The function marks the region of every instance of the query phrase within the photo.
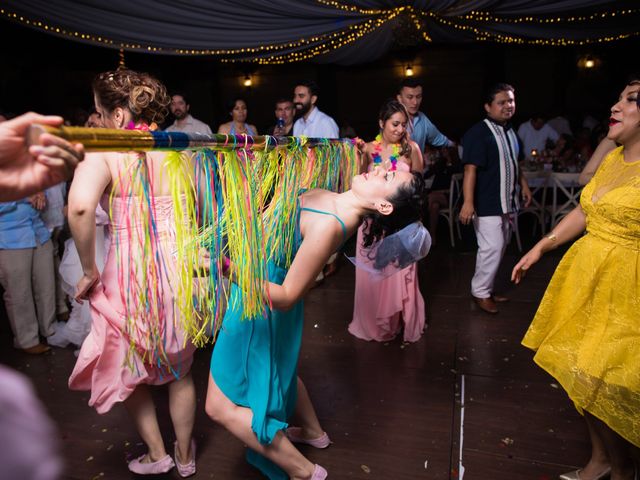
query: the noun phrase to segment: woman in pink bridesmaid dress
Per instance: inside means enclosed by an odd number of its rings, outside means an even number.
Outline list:
[[[172,197],[166,166],[168,154],[163,152],[129,153],[89,153],[76,171],[69,198],[69,222],[84,273],[76,287],[76,300],[89,300],[92,317],[91,329],[81,348],[77,362],[69,380],[70,389],[91,391],[89,404],[102,414],[108,412],[117,402],[123,402],[148,449],[147,453],[129,462],[129,471],[140,474],[156,474],[168,472],[175,466],[182,477],[195,474],[195,445],[192,438],[196,401],[194,384],[190,371],[195,347],[186,337],[176,305],[181,265],[176,254],[177,211],[185,211]],[[165,88],[159,81],[149,75],[128,70],[119,70],[98,75],[92,84],[97,109],[106,128],[148,130],[155,122],[162,123],[170,101]],[[166,452],[149,386],[168,384],[170,413],[176,437],[172,456]],[[110,214],[110,243],[102,275],[96,266],[95,245],[95,209],[100,201]],[[183,192],[179,201],[186,202],[188,193]]]
[[[363,340],[387,341],[393,339],[403,329],[403,339],[407,342],[414,342],[420,339],[425,323],[425,304],[419,288],[417,274],[417,265],[414,263],[404,269],[382,280],[361,268],[356,268],[356,278],[353,319],[348,328],[350,333]],[[370,171],[378,166],[392,170],[417,172],[421,174],[423,170],[423,159],[418,145],[409,139],[407,128],[409,117],[405,107],[393,99],[382,107],[379,116],[380,133],[375,140],[366,144],[363,151],[363,171]],[[356,263],[365,262],[366,250],[362,249],[363,239],[369,232],[366,220],[358,231],[356,254]]]

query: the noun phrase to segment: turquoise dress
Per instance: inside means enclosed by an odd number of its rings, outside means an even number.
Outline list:
[[[303,331],[303,300],[298,301],[289,311],[267,310],[264,316],[255,317],[250,320],[242,320],[242,303],[236,301],[241,293],[236,285],[232,284],[229,303],[214,349],[211,362],[211,374],[218,387],[235,404],[250,408],[253,414],[252,429],[261,444],[271,444],[278,431],[288,428],[287,421],[294,411],[297,398],[297,366]],[[255,451],[247,449],[247,461],[272,480],[289,479],[288,475],[276,465]],[[268,275],[271,282],[281,285],[287,273],[283,253],[279,259],[268,264]],[[346,229],[342,220],[333,213],[298,207],[296,215],[291,219],[296,221],[294,248],[294,256],[302,240],[299,228],[300,210],[334,216],[341,225],[346,240]]]

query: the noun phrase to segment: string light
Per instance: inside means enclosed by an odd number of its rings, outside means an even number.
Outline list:
[[[630,15],[639,13],[640,9],[630,9],[564,17],[540,18],[531,16],[519,17],[498,17],[482,11],[472,11],[464,15],[453,17],[446,17],[433,12],[426,12],[410,6],[403,6],[385,10],[377,9],[363,9],[350,5],[345,5],[335,0],[315,0],[319,4],[339,10],[368,17],[360,20],[353,18],[353,22],[341,30],[326,34],[321,34],[289,42],[231,49],[175,49],[120,42],[103,37],[67,29],[26,18],[16,13],[0,8],[0,15],[46,32],[120,49],[122,65],[124,61],[124,50],[142,50],[152,53],[165,53],[196,56],[217,56],[223,63],[252,62],[260,64],[280,64],[303,61],[332,52],[355,42],[364,36],[378,29],[391,20],[402,14],[406,14],[425,42],[433,42],[426,29],[423,21],[430,19],[444,25],[473,35],[476,41],[539,46],[576,46],[617,41],[640,35],[640,32],[631,32],[585,39],[557,38],[532,38],[492,32],[466,22],[483,23],[481,22],[524,24],[580,23]]]
[[[457,29],[463,31],[467,31],[474,34],[477,41],[491,41],[497,43],[544,46],[579,46],[616,41],[638,36],[640,32],[632,32],[628,33],[576,40],[568,38],[530,38],[516,37],[505,34],[494,33],[482,30],[472,25],[463,25],[429,12],[422,12],[423,15],[431,17],[440,23]]]
[[[411,65],[407,65],[406,69],[405,70],[405,76],[407,77],[411,77],[415,74],[414,73],[413,69]]]
[[[124,52],[123,48],[120,48],[119,51],[119,57],[118,68],[119,70],[126,69],[125,58]]]
[[[251,76],[247,74],[244,78],[243,83],[244,86],[247,87],[251,87],[252,85],[252,80]]]
[[[466,20],[490,22],[495,23],[510,23],[514,24],[527,23],[545,24],[554,23],[576,23],[593,21],[597,21],[612,17],[619,17],[627,15],[640,13],[640,9],[628,9],[615,11],[595,13],[590,15],[546,18],[533,17],[533,16],[511,18],[494,16],[486,12],[476,11],[472,11],[467,14],[459,17]]]

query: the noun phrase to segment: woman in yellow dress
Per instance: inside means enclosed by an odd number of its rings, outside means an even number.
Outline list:
[[[518,284],[525,273],[544,253],[586,232],[567,252],[558,266],[522,344],[536,351],[535,362],[557,379],[586,420],[592,445],[592,457],[583,469],[561,475],[564,480],[578,479],[587,480],[610,478],[614,480],[639,479],[631,454],[631,444],[640,447],[640,286],[640,99],[640,76],[635,76],[629,82],[611,111],[608,138],[620,145],[607,156],[593,178],[583,190],[580,204],[524,256],[513,269],[512,278]]]

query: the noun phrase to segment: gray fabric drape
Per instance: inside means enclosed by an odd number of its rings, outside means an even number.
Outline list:
[[[542,39],[596,40],[600,38],[619,35],[637,35],[640,15],[632,3],[608,0],[469,0],[339,0],[333,4],[320,0],[145,0],[5,0],[2,4],[7,18],[33,28],[44,29],[35,22],[48,26],[47,32],[71,39],[110,47],[164,54],[212,54],[222,59],[246,61],[292,61],[291,53],[297,52],[312,60],[342,64],[353,64],[371,61],[386,53],[402,36],[410,34],[406,27],[417,20],[433,42],[465,42],[477,40],[499,41],[506,36],[527,41]],[[591,21],[550,23],[530,22],[513,23],[505,20],[529,16],[543,19],[547,16],[565,17],[617,10],[625,6],[633,10],[631,14],[600,18]],[[490,20],[463,17],[473,11],[487,13],[497,18]],[[346,42],[348,33],[366,32],[366,34]],[[94,36],[84,40],[73,32]],[[398,14],[398,7],[405,7],[404,11]],[[336,4],[357,9],[339,8]],[[56,33],[55,27],[66,32]]]

